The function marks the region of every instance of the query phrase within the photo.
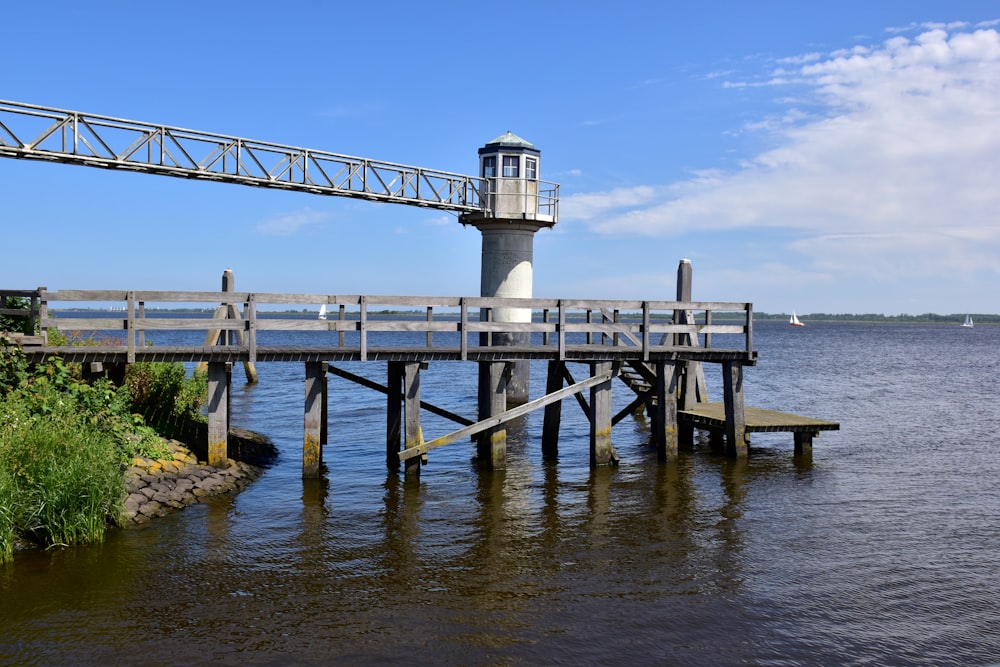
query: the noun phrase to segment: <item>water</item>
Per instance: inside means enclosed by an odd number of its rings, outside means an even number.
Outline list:
[[[1000,663],[996,610],[1000,608],[1000,464],[994,448],[1000,424],[994,384],[1000,372],[1000,327],[812,323],[803,330],[765,322],[754,331],[761,363],[746,372],[747,403],[841,422],[841,431],[821,434],[810,461],[792,456],[791,434],[755,435],[749,463],[713,456],[704,445],[671,465],[657,463],[645,422],[628,418],[614,428],[619,468],[589,469],[586,426],[574,401],[564,403],[559,463],[540,461],[541,412],[511,427],[506,472],[476,472],[471,442],[459,442],[434,451],[417,484],[384,469],[384,396],[331,377],[331,425],[324,480],[301,480],[303,368],[298,364],[259,364],[260,385],[234,389],[234,423],[270,434],[281,449],[280,460],[239,496],[189,508],[135,530],[117,531],[101,546],[22,554],[0,573],[0,664],[386,664],[532,665],[536,664],[981,665]],[[422,376],[422,398],[471,417],[476,402],[473,365],[432,363]],[[384,382],[384,364],[351,364],[348,369]],[[452,430],[451,423],[425,415],[425,438]],[[706,368],[713,397],[719,398],[720,372]],[[533,395],[544,387],[544,365],[534,368]],[[627,404],[626,388],[615,385],[615,406]]]

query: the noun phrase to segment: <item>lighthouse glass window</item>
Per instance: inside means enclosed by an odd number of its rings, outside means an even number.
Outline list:
[[[528,179],[533,180],[537,178],[537,161],[533,158],[526,158],[525,165],[525,177]]]
[[[483,158],[482,171],[483,171],[482,176],[485,178],[492,178],[496,176],[496,156],[486,156]]]
[[[516,178],[519,176],[519,156],[503,156],[503,177]]]

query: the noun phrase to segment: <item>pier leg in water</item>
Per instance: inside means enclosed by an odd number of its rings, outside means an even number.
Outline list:
[[[812,432],[797,432],[799,431],[793,433],[794,441],[794,455],[807,456],[812,457],[813,439],[817,434]]]
[[[387,384],[386,451],[386,463],[389,470],[395,471],[399,469],[399,459],[398,454],[400,450],[403,407],[400,397],[403,384],[404,366],[402,362],[389,361],[387,372]]]
[[[211,362],[208,366],[208,435],[207,452],[208,464],[217,467],[225,467],[228,456],[227,448],[228,442],[229,420],[229,399],[231,379],[231,365],[225,362]]]
[[[612,405],[611,401],[612,379],[608,380],[592,387],[590,391],[591,404],[590,445],[590,457],[592,466],[614,464],[618,463],[618,457],[612,445]],[[612,371],[612,362],[591,363],[591,377]]]
[[[561,416],[562,400],[545,405],[542,435],[542,452],[544,460],[556,460],[558,456],[558,444]],[[558,361],[550,361],[548,365],[546,389],[546,395],[554,393],[563,387],[563,374],[564,362]]]
[[[726,454],[731,457],[744,458],[748,456],[743,379],[743,365],[737,361],[724,361],[723,366],[724,402],[725,410],[725,440]]]
[[[424,444],[420,420],[420,362],[406,362],[403,366],[404,412],[404,427],[405,447],[408,448]],[[409,475],[419,475],[422,457],[414,457],[406,461],[405,473]]]
[[[303,478],[319,478],[322,461],[322,449],[321,445],[322,431],[321,427],[323,395],[325,387],[323,362],[305,362],[305,399],[304,422],[303,459]]]
[[[477,446],[479,465],[492,470],[504,469],[506,465],[506,427],[503,423],[481,432],[478,437]],[[507,408],[507,389],[508,371],[507,364],[503,362],[491,362],[489,366],[488,375],[489,403],[487,407],[488,414],[479,416],[481,420],[503,413]]]
[[[677,379],[677,365],[671,362],[656,361],[655,412],[656,417],[652,420],[656,429],[654,435],[659,461],[672,461],[677,459],[678,453]]]

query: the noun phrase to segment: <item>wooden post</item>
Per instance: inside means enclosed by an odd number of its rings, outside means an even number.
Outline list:
[[[492,470],[498,470],[506,468],[506,424],[500,424],[484,431],[478,436],[477,445],[477,452],[480,465]],[[488,399],[488,404],[479,406],[486,410],[486,414],[480,414],[480,420],[500,414],[507,410],[507,388],[508,372],[506,362],[489,362],[486,377],[488,394],[480,399]]]
[[[207,454],[208,464],[217,467],[225,467],[227,460],[227,451],[229,424],[229,402],[231,370],[228,364],[224,362],[210,362],[208,366],[208,431]]]
[[[748,456],[743,383],[743,366],[741,362],[736,360],[729,360],[722,363],[723,369],[724,401],[726,422],[725,427],[725,440],[726,454],[731,457],[744,458]]]
[[[797,431],[793,433],[794,441],[794,455],[812,455],[812,445],[813,439],[817,434],[813,432],[803,432]]]
[[[386,397],[387,401],[386,432],[386,463],[389,470],[398,470],[399,466],[398,452],[400,451],[401,439],[401,430],[403,411],[403,405],[400,399],[400,395],[403,383],[404,368],[402,362],[389,361],[387,372],[387,388]]]
[[[303,478],[319,478],[322,460],[321,434],[322,406],[322,395],[324,391],[324,378],[322,362],[305,362],[305,396],[304,419],[303,462]]]
[[[561,415],[562,400],[545,405],[544,412],[542,438],[542,452],[544,460],[556,460],[558,456],[558,443]],[[564,362],[558,361],[549,361],[547,372],[546,395],[559,391],[563,385],[563,370]]]
[[[684,385],[682,391],[682,407],[694,402],[708,401],[704,376],[704,370],[701,362],[683,362],[681,376]],[[683,258],[679,263],[677,272],[676,299],[682,302],[692,302],[692,266],[690,260]],[[689,311],[676,311],[674,315],[674,323],[694,324],[694,315]],[[701,345],[696,336],[691,336],[687,334],[681,334],[675,344]]]
[[[48,305],[46,300],[40,300],[38,315],[38,319],[39,333],[42,338],[43,345],[48,345],[48,328],[43,326],[42,323],[49,318]],[[38,286],[38,293],[40,295],[47,291],[47,286]]]
[[[417,446],[423,443],[423,439],[420,421],[420,362],[405,362],[403,366],[404,418],[404,435],[406,448]],[[422,456],[406,460],[405,474],[419,474],[422,461]]]
[[[328,370],[329,366],[328,362],[320,362],[321,399],[321,414],[320,441],[321,445],[326,445],[328,441],[328,397],[329,381]]]
[[[659,461],[672,461],[677,459],[678,453],[677,381],[677,368],[673,362],[656,361],[655,408],[655,417],[652,421],[656,428],[654,435]]]
[[[213,329],[207,332],[205,340],[205,346],[224,345],[232,345],[232,332],[228,330]],[[241,319],[236,304],[226,303],[217,307],[212,319]],[[222,292],[235,292],[235,283],[234,272],[230,269],[226,269],[222,275]],[[248,384],[254,384],[258,382],[258,375],[253,361],[244,362],[244,368]],[[237,337],[240,343],[244,343],[244,332],[237,332]],[[196,366],[200,370],[204,369],[203,363]]]
[[[694,447],[694,428],[692,425],[678,421],[678,449],[682,451],[692,451]]]
[[[590,409],[591,413],[590,434],[590,457],[592,466],[597,466],[617,463],[617,455],[614,450],[611,441],[612,425],[612,405],[611,401],[612,379],[608,380],[592,387],[590,391]],[[591,377],[612,371],[612,362],[591,363]]]

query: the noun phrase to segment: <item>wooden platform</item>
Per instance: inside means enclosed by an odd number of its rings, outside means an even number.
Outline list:
[[[822,420],[794,414],[746,406],[744,412],[746,433],[759,432],[790,432],[794,434],[795,450],[797,454],[803,453],[807,447],[811,447],[813,438],[819,435],[819,431],[839,430],[840,426],[838,422]],[[695,403],[692,407],[678,411],[678,420],[681,425],[709,431],[715,436],[720,436],[726,431],[725,404],[721,402]]]

